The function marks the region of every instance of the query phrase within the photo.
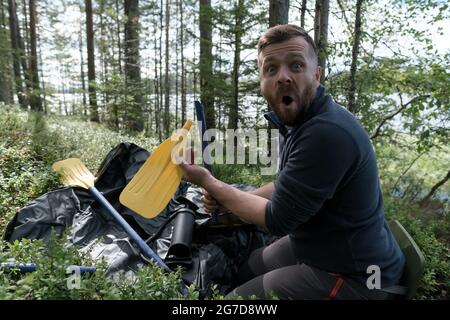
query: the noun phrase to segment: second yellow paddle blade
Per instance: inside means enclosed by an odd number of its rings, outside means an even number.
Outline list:
[[[152,218],[156,216],[165,208],[176,191],[181,181],[182,175],[182,170],[172,159],[172,150],[177,147],[176,151],[181,151],[184,147],[184,143],[179,145],[181,138],[185,138],[192,124],[192,120],[188,120],[183,127],[183,131],[167,139],[155,149],[140,169],[122,192],[119,199],[122,204],[144,217],[148,218]]]
[[[62,179],[65,185],[79,186],[88,189],[94,185],[95,176],[87,169],[80,159],[76,158],[69,158],[57,162],[52,165],[52,168],[56,171],[62,173]]]

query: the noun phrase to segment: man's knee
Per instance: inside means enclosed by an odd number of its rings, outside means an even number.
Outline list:
[[[265,299],[265,293],[263,283],[263,276],[261,275],[250,280],[239,286],[226,295],[225,299],[232,299],[241,298],[248,299],[250,298]]]

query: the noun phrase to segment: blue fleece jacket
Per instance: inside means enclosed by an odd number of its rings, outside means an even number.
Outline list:
[[[265,217],[267,228],[274,234],[279,236],[289,234],[296,256],[303,262],[320,269],[353,278],[365,285],[368,277],[372,274],[367,272],[368,266],[375,265],[380,268],[382,288],[397,284],[401,277],[405,261],[402,253],[386,222],[383,209],[383,199],[378,175],[376,158],[368,135],[352,114],[334,102],[331,96],[324,93],[324,89],[321,85],[317,90],[315,98],[300,123],[289,131],[284,127],[274,113],[267,116],[280,130],[283,142],[280,148],[279,170],[275,183],[275,192],[266,207]]]

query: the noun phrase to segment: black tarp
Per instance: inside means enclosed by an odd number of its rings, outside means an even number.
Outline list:
[[[205,295],[210,285],[216,284],[220,292],[225,293],[235,285],[234,280],[239,266],[248,256],[252,250],[273,240],[256,226],[242,224],[237,226],[231,222],[211,227],[210,217],[202,210],[201,193],[199,189],[182,182],[175,195],[162,213],[151,219],[144,218],[120,204],[118,199],[122,190],[149,156],[149,151],[129,143],[121,143],[108,154],[99,169],[95,186],[136,231],[150,246],[162,259],[166,258],[171,243],[177,212],[188,205],[193,211],[194,218],[190,256],[181,257],[185,270],[183,274],[185,281],[196,284]],[[17,212],[6,228],[4,240],[11,241],[23,238],[42,239],[47,245],[53,228],[60,237],[66,231],[70,242],[81,250],[88,250],[94,259],[103,257],[107,262],[109,275],[119,272],[133,272],[145,263],[137,248],[131,244],[127,235],[120,227],[94,200],[85,189],[74,187],[66,187],[48,193],[36,199]],[[252,189],[247,186],[236,186],[243,190]]]

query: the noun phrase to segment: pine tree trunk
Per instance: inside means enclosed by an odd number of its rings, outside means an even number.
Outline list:
[[[179,70],[178,65],[179,61],[178,56],[178,45],[180,37],[179,34],[179,28],[176,28],[175,47],[175,128],[179,127],[178,126],[179,104],[178,105],[179,89]],[[180,15],[179,8],[176,4],[176,19],[177,17],[177,20]]]
[[[237,129],[239,120],[239,71],[241,60],[240,62],[240,57],[242,37],[242,31],[241,27],[242,21],[242,12],[244,8],[244,0],[239,0],[235,9],[235,16],[234,41],[235,45],[234,50],[233,73],[233,95],[232,104],[229,115],[228,128],[233,129]]]
[[[38,48],[39,53],[38,54],[38,58],[40,70],[41,82],[42,86],[43,102],[43,110],[44,114],[47,114],[48,112],[47,100],[46,91],[45,81],[42,56],[42,50],[41,43],[39,35],[41,34],[41,30],[38,28],[37,38]]]
[[[352,53],[352,59],[350,71],[350,84],[348,94],[348,110],[354,114],[357,110],[355,101],[356,87],[356,83],[357,61],[359,52],[361,32],[361,19],[362,21],[361,13],[361,9],[363,0],[357,0],[356,6],[356,10],[355,23],[353,44]]]
[[[154,58],[155,56],[154,65],[154,90],[155,112],[155,129],[160,141],[161,141],[162,135],[161,137],[160,118],[161,120],[160,115],[159,94],[159,83],[158,64],[156,60],[157,54],[158,43],[158,39],[156,35],[156,25],[155,23],[154,42]]]
[[[300,27],[305,28],[305,18],[307,6],[307,0],[302,0],[301,9]]]
[[[79,39],[79,43],[80,63],[80,73],[82,89],[83,112],[83,113],[86,117],[87,114],[87,106],[86,89],[85,76],[84,65],[83,44],[83,40],[82,25],[80,22]]]
[[[168,137],[170,130],[170,112],[169,108],[170,98],[170,94],[169,71],[169,44],[170,10],[170,1],[166,0],[165,15],[165,73],[164,90],[165,88],[164,97],[164,126],[165,136]]]
[[[281,24],[287,24],[289,19],[289,0],[270,0],[269,3],[269,25],[270,27]]]
[[[180,42],[181,50],[180,48],[181,60],[181,123],[184,124],[186,120],[186,107],[187,103],[186,98],[186,74],[184,62],[184,28],[183,15],[184,17],[183,10],[183,1],[185,0],[179,0],[180,22],[180,38],[181,36]]]
[[[119,73],[122,74],[122,54],[121,37],[120,22],[119,15],[120,17],[119,4],[119,0],[115,0],[116,17],[117,35],[118,55],[118,63]]]
[[[95,69],[94,46],[94,38],[93,23],[92,8],[92,4],[91,0],[85,0],[86,20],[87,47],[88,65],[88,82],[89,80],[88,88],[89,94],[90,116],[90,120],[94,122],[99,122],[99,118],[97,102],[96,96],[95,81]]]
[[[30,73],[32,84],[32,91],[30,94],[30,103],[31,109],[35,111],[41,112],[43,111],[42,102],[40,95],[38,68],[37,44],[36,25],[36,0],[29,0],[30,28]]]
[[[23,0],[22,2],[23,20],[22,29],[24,32],[24,42],[25,48],[24,52],[26,56],[29,56],[30,54],[30,38],[28,26],[28,18],[27,5],[26,0]]]
[[[12,52],[13,60],[13,68],[15,83],[15,89],[18,99],[20,105],[23,109],[27,109],[28,103],[26,97],[26,92],[23,84],[23,80],[21,72],[21,55],[19,45],[19,34],[16,3],[15,0],[8,0],[9,18],[10,36]]]
[[[125,73],[129,87],[131,88],[134,102],[130,111],[129,109],[127,115],[128,118],[127,123],[129,128],[135,131],[141,131],[144,129],[144,125],[142,107],[143,100],[141,90],[140,58],[139,53],[139,0],[125,0],[124,4],[125,14],[127,21],[125,25]]]
[[[16,32],[18,41],[20,57],[20,62],[24,79],[25,81],[25,85],[26,91],[25,89],[27,105],[29,105],[30,101],[30,94],[32,91],[32,83],[30,71],[29,69],[27,56],[24,42],[21,35],[19,28],[19,21],[17,17],[16,16],[17,24],[17,28]]]
[[[159,103],[159,110],[161,118],[163,120],[164,115],[162,114],[163,106],[163,86],[162,65],[163,58],[162,51],[162,46],[163,28],[164,30],[163,21],[163,0],[161,0],[160,3],[160,23],[159,44],[159,58],[158,62],[159,66],[159,97],[158,95]],[[160,123],[159,139],[162,140],[162,136],[164,129],[164,121],[162,121]]]
[[[212,46],[212,15],[211,0],[200,0],[200,15],[199,19],[200,39],[200,59],[199,63],[200,67],[200,80],[201,100],[204,106],[206,121],[208,128],[215,128],[214,92],[212,65],[213,67]]]
[[[318,51],[318,64],[322,69],[321,81],[323,81],[325,77],[325,73],[327,54],[327,47],[328,27],[329,5],[329,0],[316,0],[315,12],[314,27],[314,38]]]
[[[160,80],[159,65],[157,60],[158,54],[158,43],[161,44],[161,37],[157,38],[157,27],[158,29],[157,18],[158,14],[154,13],[154,24],[155,28],[154,35],[154,74],[155,100],[155,127],[158,138],[160,142],[162,141],[161,118],[160,92]],[[161,54],[159,49],[160,56]]]
[[[2,75],[0,78],[0,100],[8,104],[13,103],[13,97],[12,86],[11,79],[12,81],[10,65],[11,64],[10,55],[10,42],[6,40],[8,38],[6,22],[6,17],[4,5],[4,0],[0,0],[0,40],[2,41],[1,48],[0,48],[4,56],[0,65],[0,71]]]
[[[99,12],[98,16],[100,17],[100,37],[99,46],[101,66],[101,81],[104,85],[108,82],[107,73],[107,63],[106,50],[107,50],[105,42],[105,35],[104,18],[103,18],[105,11],[105,0],[99,0]],[[101,105],[103,105],[106,109],[108,98],[107,94],[107,90],[102,90],[101,94],[102,98]]]

